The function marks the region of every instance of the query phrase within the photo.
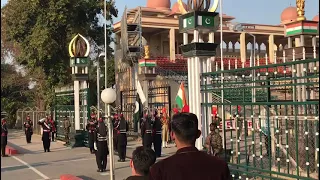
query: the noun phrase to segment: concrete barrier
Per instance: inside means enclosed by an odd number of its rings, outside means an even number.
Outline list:
[[[13,155],[18,154],[18,151],[15,149],[9,146],[6,146],[6,147],[5,151],[7,155]]]
[[[60,180],[83,180],[83,179],[69,174],[65,174],[60,176]]]

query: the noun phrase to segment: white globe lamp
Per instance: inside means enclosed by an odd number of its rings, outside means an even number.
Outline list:
[[[103,90],[101,94],[101,98],[103,102],[107,104],[111,104],[111,103],[115,102],[116,98],[116,93],[114,89],[110,88],[107,88]]]

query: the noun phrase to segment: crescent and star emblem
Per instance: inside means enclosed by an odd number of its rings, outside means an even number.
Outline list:
[[[139,110],[139,104],[136,100],[135,105],[135,109],[134,113],[137,113]]]
[[[188,23],[189,25],[193,22],[192,21],[191,19],[188,19]]]
[[[208,12],[215,12],[217,10],[218,6],[218,4],[219,0],[213,0],[213,4],[208,10]],[[177,1],[179,5],[179,9],[182,14],[186,14],[187,12],[188,11],[184,8],[182,0],[177,0]]]
[[[210,24],[211,22],[212,21],[208,18],[206,18],[205,21],[206,24]]]

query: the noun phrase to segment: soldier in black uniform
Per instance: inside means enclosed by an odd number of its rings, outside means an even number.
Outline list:
[[[119,114],[115,114],[113,120],[113,143],[114,151],[116,151],[117,153],[118,149],[118,134],[120,123]]]
[[[146,148],[151,148],[153,139],[152,135],[153,131],[152,124],[152,118],[149,113],[146,117],[145,115],[144,130],[145,128],[143,139],[143,146]]]
[[[31,143],[31,139],[33,132],[33,124],[30,118],[29,114],[28,114],[25,122],[24,123],[25,132],[26,138],[27,143]]]
[[[50,148],[51,136],[50,137],[51,133],[51,124],[49,122],[48,118],[44,118],[39,120],[38,124],[42,126],[43,130],[42,137],[44,152],[50,152]]]
[[[1,149],[2,157],[6,157],[7,155],[6,156],[5,151],[7,143],[7,139],[8,131],[6,123],[6,121],[3,117],[2,119],[1,124]]]
[[[97,172],[102,172],[106,171],[107,163],[107,155],[109,154],[107,142],[107,133],[106,126],[102,118],[100,118],[98,122],[96,134],[96,160],[98,168]]]
[[[91,154],[95,153],[94,146],[95,137],[95,133],[97,125],[95,114],[92,114],[90,120],[86,126],[86,130],[88,131],[88,143]]]
[[[120,114],[120,122],[119,129],[117,137],[118,137],[118,150],[119,158],[118,162],[125,162],[126,154],[127,138],[127,134],[126,134],[128,130],[128,124],[124,118],[122,114]]]
[[[153,138],[154,149],[157,157],[161,157],[161,152],[162,148],[161,150],[162,142],[162,126],[160,118],[158,116],[158,111],[155,111],[154,116],[154,122],[153,127],[154,131]]]

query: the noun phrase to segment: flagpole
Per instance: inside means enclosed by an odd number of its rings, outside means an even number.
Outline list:
[[[225,119],[224,104],[224,89],[223,91],[224,85],[223,87],[224,79],[224,75],[223,70],[224,72],[223,55],[223,13],[222,8],[223,10],[222,3],[223,0],[218,1],[220,2],[220,21],[220,53],[221,71],[221,100],[222,104],[221,109],[222,127],[222,130],[223,134],[222,139],[224,143],[223,144],[223,145],[224,150],[226,145],[225,138]]]

